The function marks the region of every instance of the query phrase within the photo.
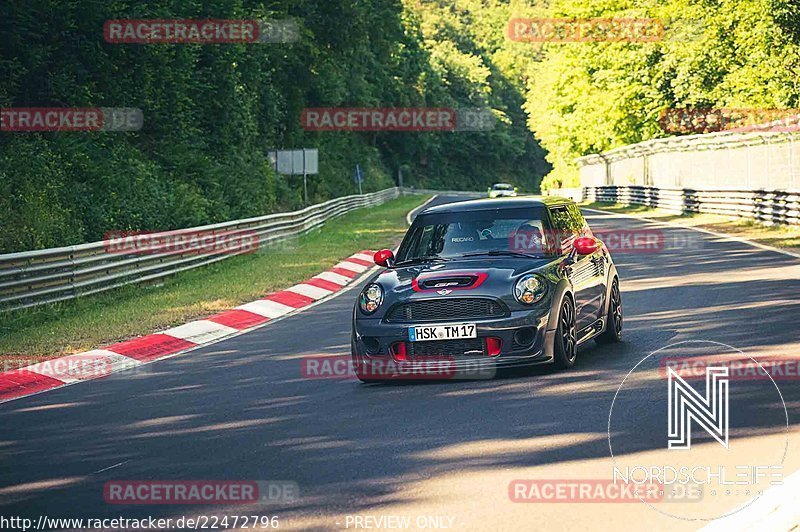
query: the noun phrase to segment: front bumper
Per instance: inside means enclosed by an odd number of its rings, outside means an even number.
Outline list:
[[[532,310],[512,311],[510,316],[502,318],[478,319],[455,319],[437,324],[476,323],[477,335],[485,347],[486,338],[497,338],[501,340],[500,355],[476,354],[450,353],[444,352],[438,355],[447,359],[449,369],[467,376],[474,371],[478,376],[487,374],[485,370],[492,370],[507,367],[549,364],[553,362],[552,349],[546,348],[553,345],[554,331],[548,331],[549,308],[537,308]],[[409,352],[405,361],[426,360],[425,356],[416,356],[409,340],[408,330],[411,325],[425,325],[429,323],[388,323],[381,320],[361,317],[356,314],[354,321],[352,345],[353,361],[356,367],[375,364],[390,368],[405,360],[393,354],[392,346],[399,342],[405,342]],[[521,329],[533,334],[532,342],[522,345],[515,340],[515,333]],[[442,344],[447,341],[416,342],[413,347],[422,344]],[[392,379],[394,374],[385,376]]]

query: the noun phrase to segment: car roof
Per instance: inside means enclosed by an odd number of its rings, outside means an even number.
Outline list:
[[[466,212],[478,210],[487,210],[541,207],[547,207],[559,205],[567,205],[574,202],[567,198],[552,196],[519,196],[510,198],[477,199],[458,202],[450,203],[429,207],[423,210],[419,215],[459,212]]]
[[[512,185],[508,183],[496,183],[492,186],[495,187],[500,186],[504,186],[511,187]]]

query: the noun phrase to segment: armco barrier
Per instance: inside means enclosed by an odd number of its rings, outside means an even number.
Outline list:
[[[663,188],[648,186],[605,185],[584,187],[584,200],[593,201],[644,205],[680,214],[689,212],[718,214],[724,216],[754,219],[767,224],[800,224],[800,191],[782,190],[758,190],[710,189],[698,190],[683,188]]]
[[[438,195],[445,196],[450,196],[472,198],[479,198],[488,196],[485,192],[467,191],[450,191],[426,189],[418,189],[405,187],[401,190],[405,193]]]
[[[131,284],[155,280],[186,270],[213,263],[250,250],[246,249],[218,254],[199,254],[195,251],[146,253],[136,252],[108,252],[109,240],[79,245],[0,255],[0,311],[8,311],[75,298]],[[358,208],[377,205],[397,197],[404,191],[398,188],[391,188],[379,192],[338,198],[300,210],[173,231],[156,233],[151,236],[168,238],[190,233],[219,234],[229,238],[240,234],[258,238],[259,246],[305,233],[321,225],[327,220]]]

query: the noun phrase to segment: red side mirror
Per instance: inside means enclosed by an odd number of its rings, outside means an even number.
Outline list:
[[[385,267],[391,267],[394,263],[395,258],[393,252],[388,249],[383,249],[375,253],[374,257],[374,261],[377,265]]]
[[[576,239],[573,243],[573,247],[579,255],[588,255],[594,253],[599,247],[599,242],[595,238],[591,237],[583,237]]]

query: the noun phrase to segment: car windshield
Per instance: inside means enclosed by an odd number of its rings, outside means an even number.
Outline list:
[[[507,184],[497,184],[492,187],[496,190],[511,190],[513,187],[511,185]]]
[[[410,229],[399,249],[397,259],[398,263],[431,261],[435,260],[461,258],[465,256],[498,255],[523,258],[527,256],[534,257],[550,256],[548,244],[543,236],[547,234],[544,208],[523,208],[521,209],[503,209],[435,214],[418,217]]]

